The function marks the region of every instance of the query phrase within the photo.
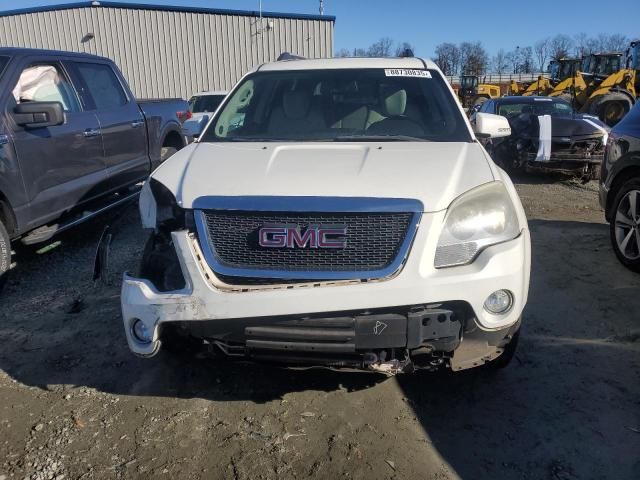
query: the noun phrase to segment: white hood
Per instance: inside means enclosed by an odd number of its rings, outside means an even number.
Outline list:
[[[384,142],[380,143],[195,143],[177,153],[151,175],[172,191],[182,208],[191,208],[195,199],[206,196],[313,196],[403,198],[420,200],[427,212],[442,211],[458,196],[474,187],[494,180],[489,161],[480,145],[473,143]]]

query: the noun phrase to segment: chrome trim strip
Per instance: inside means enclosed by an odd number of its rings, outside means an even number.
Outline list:
[[[394,274],[402,267],[406,260],[417,231],[423,211],[421,201],[408,199],[310,197],[232,197],[202,197],[207,199],[206,203],[198,199],[194,202],[196,230],[200,247],[208,264],[214,273],[229,276],[241,277],[272,278],[286,280],[315,280],[319,281],[336,280],[356,280],[385,278]],[[312,212],[369,212],[373,213],[388,212],[414,212],[411,221],[397,255],[393,262],[384,269],[359,271],[300,271],[265,269],[238,268],[227,265],[218,257],[210,240],[203,209],[218,210],[275,211]],[[255,202],[256,198],[264,199],[257,210]],[[214,198],[224,199],[219,205],[210,201]],[[302,199],[298,205],[295,199]],[[310,203],[304,203],[309,199],[313,199]],[[247,208],[238,208],[240,204]],[[414,209],[407,209],[410,205]],[[232,200],[238,200],[237,204]],[[415,210],[419,204],[419,210]]]
[[[404,213],[409,212],[420,213],[424,212],[424,207],[421,201],[414,199],[366,197],[330,197],[308,196],[205,196],[194,199],[192,206],[194,210],[210,209],[217,210],[266,211],[275,212],[281,211],[292,212],[307,212],[340,213],[360,212],[379,213],[393,212]]]

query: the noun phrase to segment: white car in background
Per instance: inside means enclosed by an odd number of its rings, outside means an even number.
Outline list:
[[[207,91],[194,94],[189,100],[189,110],[192,117],[184,123],[184,132],[190,137],[197,137],[206,125],[212,115],[217,109],[227,95],[226,91]]]
[[[137,277],[125,274],[121,298],[125,331],[130,349],[140,356],[152,356],[162,349],[195,351],[200,347],[226,356],[307,365],[360,368],[389,373],[446,367],[457,371],[484,365],[505,366],[514,355],[529,287],[531,243],[525,212],[509,176],[495,164],[477,139],[511,135],[507,118],[485,113],[476,114],[475,134],[445,77],[433,62],[416,58],[287,60],[260,66],[246,75],[224,101],[198,140],[164,163],[146,182],[140,197],[141,223],[152,232]]]

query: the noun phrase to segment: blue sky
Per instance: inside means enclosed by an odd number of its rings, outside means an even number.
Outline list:
[[[365,48],[382,36],[387,36],[398,42],[407,41],[416,46],[416,53],[425,56],[432,55],[434,46],[442,42],[481,41],[491,54],[502,48],[509,51],[517,46],[531,45],[538,39],[560,33],[571,35],[581,32],[596,35],[600,33],[620,33],[635,38],[640,38],[640,0],[618,0],[607,3],[585,0],[578,2],[560,2],[556,0],[539,0],[528,3],[499,0],[488,2],[465,0],[445,2],[434,2],[427,0],[325,0],[325,14],[336,16],[335,49],[361,47]],[[170,4],[252,10],[257,10],[259,0],[138,0],[134,3]],[[263,10],[280,12],[317,13],[319,0],[263,0]],[[63,0],[0,0],[0,11],[49,4],[74,3]],[[517,5],[525,7],[518,12]],[[440,7],[431,7],[435,3]]]

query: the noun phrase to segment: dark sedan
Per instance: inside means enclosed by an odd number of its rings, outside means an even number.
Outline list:
[[[587,115],[576,113],[571,105],[565,101],[555,97],[519,96],[494,99],[483,104],[478,111],[500,115],[508,118],[512,131],[511,136],[487,141],[485,145],[494,160],[505,169],[512,172],[518,170],[562,173],[580,176],[584,179],[598,178],[609,128],[597,118]]]
[[[600,186],[600,202],[605,211],[605,216],[610,225],[610,237],[616,255],[623,264],[632,270],[640,273],[640,104],[636,103],[635,107],[611,131],[604,158]]]

